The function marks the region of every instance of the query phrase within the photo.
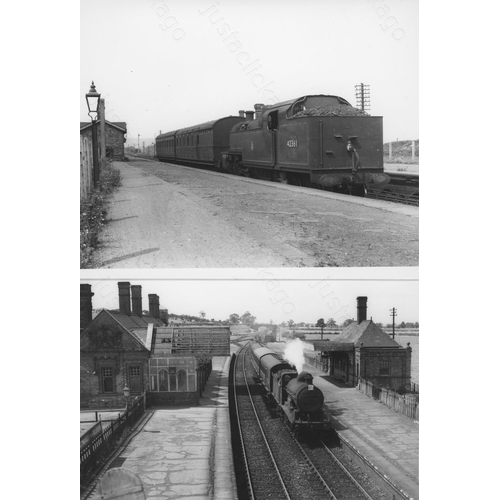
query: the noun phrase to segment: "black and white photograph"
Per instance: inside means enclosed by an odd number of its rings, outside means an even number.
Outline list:
[[[332,499],[415,500],[419,499],[419,356],[419,0],[341,0],[279,1],[80,0],[80,192],[80,343],[79,348],[80,500],[114,499],[131,500],[281,500]]]
[[[375,499],[418,498],[419,342],[418,279],[332,279],[325,275],[309,279],[289,279],[262,268],[253,279],[210,278],[134,279],[127,281],[95,279],[82,280],[80,289],[80,432],[82,497],[94,499],[105,498],[112,492],[120,498],[274,498],[370,498]]]
[[[110,268],[361,267],[419,266],[419,170],[418,1],[346,0],[222,2],[147,0],[82,0],[81,5],[80,127],[81,219],[80,265],[82,269]]]

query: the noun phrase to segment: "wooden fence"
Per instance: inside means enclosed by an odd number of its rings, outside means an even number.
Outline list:
[[[414,420],[419,420],[419,393],[409,393],[401,395],[397,393],[392,389],[381,387],[367,380],[361,379],[360,380],[358,387],[360,391],[376,400],[377,400],[396,411]]]
[[[93,179],[93,167],[92,144],[92,140],[87,137],[80,136],[80,197],[82,200],[87,198],[91,190]]]
[[[131,407],[103,429],[84,442],[80,449],[80,483],[82,488],[95,471],[97,467],[105,461],[113,450],[115,446],[119,441],[125,429],[132,427],[144,413],[145,405],[145,394],[135,398]]]

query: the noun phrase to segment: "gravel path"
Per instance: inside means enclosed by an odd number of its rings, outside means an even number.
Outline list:
[[[243,178],[151,161],[135,160],[128,163],[114,162],[123,175],[123,185],[112,196],[102,243],[97,255],[101,267],[106,268],[290,267],[357,266],[418,266],[418,208],[402,206],[387,202],[357,198],[331,193]]]

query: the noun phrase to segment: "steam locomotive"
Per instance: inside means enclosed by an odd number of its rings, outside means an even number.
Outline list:
[[[368,184],[385,185],[391,180],[383,171],[383,136],[382,117],[370,116],[363,111],[353,107],[343,98],[332,95],[308,95],[299,98],[267,106],[256,103],[254,111],[240,111],[238,116],[230,116],[199,125],[161,134],[156,139],[156,154],[160,161],[216,168],[222,172],[332,190],[346,190],[364,195]]]
[[[257,342],[253,342],[250,347],[251,362],[256,372],[270,396],[276,401],[282,417],[290,429],[297,433],[304,430],[324,431],[331,429],[331,424],[323,409],[324,396],[321,390],[313,384],[313,376],[307,372],[300,373],[281,356]]]

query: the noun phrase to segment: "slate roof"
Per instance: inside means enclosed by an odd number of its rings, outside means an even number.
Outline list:
[[[351,343],[358,347],[363,343],[363,347],[380,348],[401,348],[400,344],[394,340],[378,326],[370,320],[365,320],[360,323],[353,322],[344,329],[335,339],[332,343]]]
[[[124,328],[138,341],[146,348],[147,328],[149,323],[153,323],[155,327],[164,325],[163,321],[160,320],[148,315],[139,316],[133,313],[129,315],[122,313],[117,310],[103,310],[103,312],[108,314]]]
[[[127,133],[127,127],[126,122],[111,122],[107,120],[105,120],[106,125],[109,125],[119,129],[124,132]],[[90,126],[92,122],[80,122],[80,131]],[[97,123],[101,122],[98,119],[96,123]]]

